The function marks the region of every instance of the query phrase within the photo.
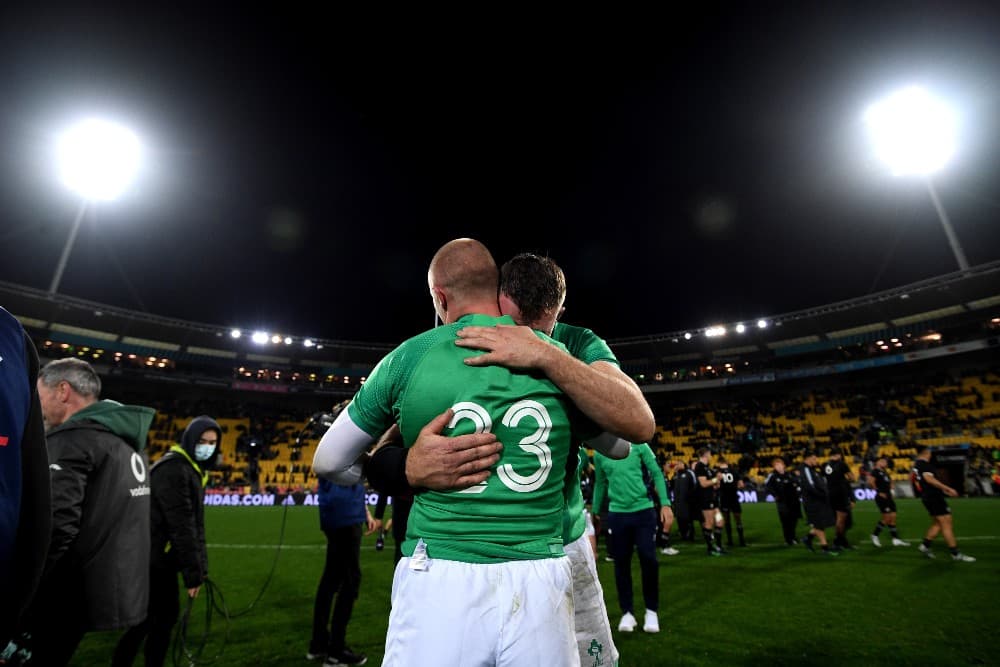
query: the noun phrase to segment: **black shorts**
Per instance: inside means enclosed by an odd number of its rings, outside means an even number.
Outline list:
[[[716,498],[712,497],[713,498],[704,498],[700,500],[699,507],[700,511],[706,511],[715,510],[718,506]]]
[[[721,498],[720,501],[719,508],[724,512],[741,513],[741,505],[738,497],[730,499]]]
[[[890,496],[888,498],[884,498],[876,494],[875,501],[880,513],[885,514],[898,512],[894,499]]]
[[[831,507],[825,503],[818,502],[816,503],[805,503],[805,511],[807,522],[814,528],[822,530],[835,525],[835,518]]]
[[[843,493],[839,492],[831,494],[830,499],[830,504],[833,510],[839,512],[849,512],[851,509],[850,505],[851,499],[850,493]]]
[[[950,514],[951,510],[943,496],[934,496],[930,498],[923,496],[921,499],[925,507],[931,516],[940,516]]]

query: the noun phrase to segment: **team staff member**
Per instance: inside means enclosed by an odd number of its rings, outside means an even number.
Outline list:
[[[673,518],[664,478],[648,444],[633,444],[627,458],[614,460],[598,453],[595,457],[595,484],[592,507],[600,507],[606,494],[609,500],[608,523],[611,553],[614,560],[616,586],[623,615],[618,627],[621,632],[632,632],[638,624],[634,614],[633,586],[631,568],[633,548],[638,552],[645,609],[643,630],[650,633],[659,632],[658,612],[659,600],[658,563],[656,553],[656,535],[658,522],[668,531]],[[657,496],[662,499],[658,517],[644,479],[643,469],[652,479]]]
[[[765,491],[774,498],[786,545],[792,546],[796,544],[796,524],[801,517],[800,490],[798,484],[794,476],[786,470],[784,459],[779,456],[772,460],[773,471],[765,481]]]
[[[830,458],[823,468],[823,472],[826,477],[831,507],[835,513],[835,522],[836,534],[834,542],[835,546],[845,549],[852,549],[845,535],[852,522],[851,512],[854,504],[851,492],[851,484],[854,480],[854,476],[849,467],[843,459],[841,448],[833,447],[829,453]]]
[[[957,497],[959,492],[937,479],[934,467],[931,463],[932,448],[926,447],[920,451],[915,461],[912,476],[914,483],[914,489],[932,518],[932,522],[926,533],[921,545],[918,547],[919,551],[929,558],[935,557],[931,549],[932,542],[939,534],[943,534],[945,542],[951,553],[953,560],[963,562],[975,562],[975,558],[961,552],[958,548],[953,529],[951,510],[944,496]]]
[[[145,638],[144,656],[146,667],[159,667],[165,663],[173,628],[179,615],[178,574],[183,578],[187,598],[196,598],[208,574],[203,498],[210,470],[218,459],[222,432],[217,422],[209,416],[202,415],[193,419],[182,433],[180,445],[174,445],[150,468],[150,481],[152,492],[149,614],[144,622],[130,629],[121,638],[114,654],[113,667],[132,665],[142,643]]]
[[[144,449],[155,411],[147,407],[123,405],[113,400],[99,400],[101,381],[90,364],[74,357],[50,362],[40,370],[37,385],[43,418],[46,423],[52,494],[52,533],[45,571],[27,620],[27,632],[32,636],[33,662],[47,667],[67,664],[86,631],[124,629],[140,623],[146,617],[149,593],[150,532],[150,493]]]
[[[877,547],[881,547],[879,536],[883,529],[888,528],[892,537],[892,546],[909,546],[909,543],[899,538],[896,525],[897,508],[893,496],[892,481],[887,471],[888,461],[883,455],[876,460],[874,469],[869,477],[869,486],[876,491],[875,502],[881,514],[881,518],[875,527],[871,536],[872,543]]]
[[[741,504],[739,498],[739,490],[744,489],[744,483],[734,471],[730,469],[728,462],[723,459],[719,461],[718,468],[721,475],[719,489],[719,508],[723,515],[728,547],[733,547],[732,530],[732,524],[735,520],[739,541],[739,546],[746,547],[742,517]]]
[[[314,471],[339,483],[356,481],[360,474],[359,455],[393,423],[398,423],[404,443],[412,445],[424,425],[442,418],[457,432],[494,432],[504,444],[502,459],[486,482],[458,493],[422,492],[415,497],[403,557],[396,569],[384,664],[579,665],[573,625],[571,571],[562,546],[566,470],[573,437],[594,438],[596,429],[576,419],[569,399],[554,384],[535,373],[518,372],[492,365],[476,369],[464,362],[470,353],[454,345],[458,328],[514,323],[501,315],[497,303],[497,268],[485,246],[468,238],[446,243],[432,260],[427,279],[436,312],[445,324],[403,343],[380,362],[352,402],[323,437],[314,460]],[[463,642],[450,641],[457,631]],[[600,449],[601,441],[589,440]]]
[[[718,489],[721,482],[721,472],[716,471],[710,466],[711,452],[710,448],[704,447],[698,451],[698,461],[693,468],[697,482],[696,487],[696,495],[702,516],[703,535],[709,556],[718,556],[724,553],[721,544],[723,518],[718,508]]]
[[[829,549],[825,530],[836,523],[830,501],[826,478],[819,467],[818,454],[814,451],[808,451],[804,459],[804,463],[800,468],[800,477],[799,481],[806,518],[811,530],[802,541],[810,551],[814,550],[813,539],[818,539],[824,554],[834,556],[839,555],[838,551]]]

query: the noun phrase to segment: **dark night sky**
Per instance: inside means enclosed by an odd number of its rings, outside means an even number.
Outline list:
[[[425,268],[435,249],[451,238],[468,235],[486,242],[500,262],[522,250],[551,254],[565,269],[569,284],[566,321],[586,325],[610,339],[755,318],[844,299],[953,271],[957,267],[923,185],[889,177],[871,161],[859,117],[869,102],[901,84],[920,83],[953,101],[962,115],[961,146],[936,183],[972,265],[1000,259],[1000,11],[987,4],[902,3],[906,9],[845,11],[702,10],[701,14],[504,14],[493,12],[352,15],[301,9],[266,15],[234,10],[229,15],[56,11],[0,14],[0,279],[46,289],[78,204],[55,180],[50,150],[56,130],[82,115],[106,115],[128,123],[141,135],[148,152],[144,172],[123,200],[100,206],[82,228],[60,290],[66,294],[174,317],[327,338],[396,342],[432,324]]]

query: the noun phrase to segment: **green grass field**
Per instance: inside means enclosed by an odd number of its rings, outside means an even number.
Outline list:
[[[709,559],[700,544],[680,544],[681,555],[660,558],[661,634],[615,634],[624,665],[977,665],[1000,664],[997,654],[998,600],[1000,582],[1000,498],[951,500],[960,547],[979,561],[971,564],[952,562],[940,538],[936,544],[937,560],[924,559],[915,549],[930,520],[918,500],[900,500],[899,532],[914,545],[908,548],[873,547],[867,537],[878,516],[873,502],[858,503],[851,537],[858,549],[833,559],[782,545],[774,505],[744,505],[744,521],[750,546],[723,558]],[[311,624],[313,596],[322,568],[324,543],[315,507],[292,507],[287,510],[287,528],[274,577],[262,599],[249,614],[232,620],[229,641],[216,665],[304,665]],[[207,513],[211,578],[219,585],[231,612],[246,608],[262,586],[274,559],[284,508],[209,507]],[[370,656],[368,664],[380,665],[387,623],[392,572],[392,545],[377,553],[373,536],[364,539],[362,550],[363,582],[348,634],[349,646]],[[107,665],[119,633],[92,633],[85,638],[72,665]],[[613,627],[620,618],[611,562],[603,562],[603,547],[600,570]],[[223,620],[216,615],[205,657],[214,656],[223,632]],[[637,606],[641,602],[638,569],[634,563]],[[198,601],[194,616],[204,615],[204,600]]]

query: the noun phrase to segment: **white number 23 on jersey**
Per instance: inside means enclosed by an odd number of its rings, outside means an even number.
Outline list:
[[[501,421],[505,427],[516,428],[522,420],[528,418],[534,420],[538,427],[533,433],[521,439],[518,445],[521,449],[536,456],[540,467],[530,475],[522,475],[516,472],[511,464],[503,464],[497,468],[497,476],[504,485],[515,492],[527,493],[540,489],[548,477],[552,467],[552,453],[547,441],[552,428],[551,418],[546,408],[536,401],[522,400],[512,405],[505,413]],[[489,414],[481,405],[471,402],[460,402],[453,405],[454,416],[447,427],[454,428],[459,421],[467,419],[474,423],[475,433],[492,432],[493,423]],[[483,482],[459,492],[477,494],[486,490],[488,482]]]

